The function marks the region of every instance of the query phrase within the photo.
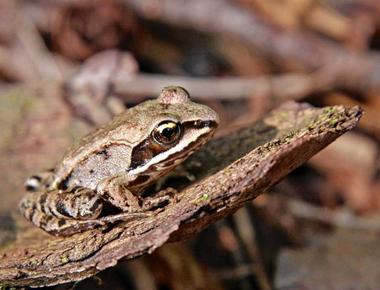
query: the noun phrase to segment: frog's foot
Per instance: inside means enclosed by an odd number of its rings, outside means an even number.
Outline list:
[[[127,213],[141,213],[154,210],[158,208],[162,207],[171,201],[173,197],[177,192],[174,188],[168,188],[160,191],[152,196],[142,197],[137,194],[132,193],[124,184],[128,184],[128,180],[129,176],[125,175],[107,178],[100,183],[99,183],[96,190],[99,195],[103,199],[111,204],[116,207]]]
[[[117,208],[121,209],[124,212],[142,212],[139,202],[138,196],[132,193],[124,184],[128,183],[128,175],[119,176],[107,178],[100,182],[97,187],[96,190],[99,196],[104,200],[108,202]]]
[[[58,236],[69,236],[77,233],[96,228],[101,228],[105,229],[111,224],[122,222],[127,222],[142,218],[150,217],[151,215],[147,213],[122,213],[103,217],[97,219],[81,220],[53,218],[50,218],[46,224],[48,224],[48,227],[40,227],[51,234]],[[47,215],[41,218],[47,218]]]
[[[103,224],[111,224],[119,222],[127,222],[132,221],[138,219],[145,218],[153,216],[153,213],[139,212],[128,212],[126,213],[122,213],[106,216],[98,219],[99,222]]]
[[[170,187],[160,191],[153,196],[149,196],[144,198],[143,201],[143,206],[142,204],[143,211],[149,211],[157,208],[162,207],[171,202],[175,200],[175,196],[178,192],[174,189]]]
[[[40,192],[28,193],[21,201],[19,206],[22,213],[25,217],[37,226],[52,234],[59,235],[69,235],[92,228],[104,225],[105,223],[97,218],[101,212],[103,205],[102,201],[95,192],[89,189],[81,187],[76,187],[65,190],[53,190],[45,192]]]
[[[96,219],[86,220],[79,220],[64,218],[60,218],[44,215],[38,212],[35,216],[36,220],[38,220],[38,226],[50,234],[57,236],[70,236],[77,233],[92,229],[106,226],[107,223],[108,222]]]

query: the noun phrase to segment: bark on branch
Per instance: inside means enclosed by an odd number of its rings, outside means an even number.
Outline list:
[[[211,223],[232,213],[246,202],[254,198],[345,132],[356,125],[362,113],[360,108],[356,107],[348,109],[339,106],[316,109],[304,104],[288,103],[254,124],[250,127],[214,140],[188,160],[185,165],[196,177],[197,181],[181,191],[178,201],[168,205],[153,217],[120,223],[106,230],[97,229],[64,238],[50,236],[26,223],[18,215],[12,218],[16,225],[8,242],[0,246],[0,286],[41,286],[58,284],[71,281],[81,280],[114,265],[122,258],[130,259],[153,251],[166,242],[185,238],[200,231]]]

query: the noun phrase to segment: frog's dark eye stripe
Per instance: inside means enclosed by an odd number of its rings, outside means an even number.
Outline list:
[[[156,175],[161,174],[173,167],[182,161],[198,147],[198,145],[202,145],[211,135],[209,134],[216,126],[216,122],[206,120],[204,121],[190,121],[179,124],[173,121],[162,121],[156,128],[160,127],[160,125],[165,125],[165,129],[167,126],[167,122],[175,123],[168,127],[175,128],[174,124],[180,125],[180,132],[177,141],[167,145],[160,144],[154,139],[153,132],[151,134],[151,138],[148,138],[134,148],[131,155],[131,160],[130,167],[126,169],[128,173],[135,174],[139,174],[143,172],[147,174],[152,171],[154,171]]]

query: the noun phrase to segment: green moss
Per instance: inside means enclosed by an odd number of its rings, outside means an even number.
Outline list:
[[[278,139],[273,139],[273,140],[258,148],[257,153],[261,155],[265,155],[266,154],[275,148],[287,143],[291,142],[296,136],[300,136],[304,132],[318,130],[318,132],[322,132],[327,130],[336,129],[338,124],[346,119],[346,110],[341,106],[337,106],[333,107],[327,107],[313,113],[307,122],[300,129],[296,128],[288,131],[285,135]]]
[[[197,205],[203,202],[205,202],[209,200],[210,198],[211,197],[207,194],[206,193],[202,194],[202,196],[198,197],[192,201],[191,202],[192,204]]]
[[[329,120],[329,124],[328,122],[329,127],[335,127],[336,125],[339,121],[339,120],[335,118],[336,119],[333,119]]]
[[[203,194],[201,198],[204,202],[205,201],[209,200],[210,196],[207,194]]]
[[[70,261],[68,256],[65,255],[60,257],[60,262],[63,264],[65,264],[69,262]]]
[[[322,130],[325,129],[335,129],[339,123],[345,120],[347,116],[346,115],[346,110],[341,106],[337,106],[339,107],[329,107],[323,108],[321,113],[317,115],[317,117],[307,126],[307,130],[311,131],[312,130],[319,128]]]
[[[30,259],[27,264],[27,267],[35,267],[41,263],[38,259]]]

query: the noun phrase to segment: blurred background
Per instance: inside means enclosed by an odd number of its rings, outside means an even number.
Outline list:
[[[221,221],[186,242],[167,244],[150,255],[120,264],[80,283],[55,286],[56,289],[129,289],[147,290],[214,289],[226,290],[271,289],[380,289],[380,160],[379,156],[380,124],[380,0],[106,0],[102,1],[48,0],[0,0],[0,154],[1,184],[0,223],[5,223],[5,214],[16,210],[16,205],[23,193],[23,182],[29,174],[54,166],[70,143],[93,128],[110,120],[113,115],[146,99],[155,97],[165,85],[183,85],[196,101],[207,104],[219,112],[222,122],[219,133],[243,126],[258,119],[271,109],[286,101],[293,100],[320,106],[342,104],[348,106],[360,105],[366,111],[356,130],[343,136],[277,185],[229,218]]]

